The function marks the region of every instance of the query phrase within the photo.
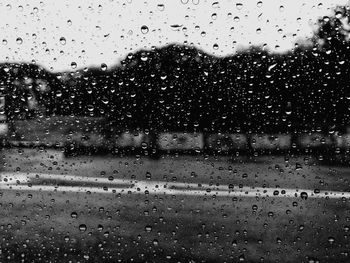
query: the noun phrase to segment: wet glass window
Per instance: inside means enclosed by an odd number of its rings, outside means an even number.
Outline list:
[[[16,0],[0,2],[0,205],[0,262],[339,262],[350,262],[349,247],[350,219],[350,9],[348,0],[296,0],[292,1],[268,0],[241,1],[235,0],[135,0],[65,1]]]

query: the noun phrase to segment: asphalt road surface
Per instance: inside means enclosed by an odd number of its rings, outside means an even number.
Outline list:
[[[72,158],[64,158],[62,152],[55,150],[25,149],[9,149],[1,152],[0,193],[0,234],[2,238],[0,254],[1,262],[37,261],[69,262],[122,262],[126,261],[141,262],[241,262],[350,262],[349,249],[350,213],[349,205],[350,189],[349,185],[350,169],[346,167],[330,167],[318,164],[311,157],[275,156],[264,156],[251,159],[243,157],[165,156],[159,160],[152,160],[145,157],[83,156]]]

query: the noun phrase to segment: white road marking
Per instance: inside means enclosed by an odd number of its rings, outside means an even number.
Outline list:
[[[1,173],[0,178],[0,190],[31,191],[64,192],[116,194],[120,193],[143,194],[173,195],[194,196],[211,196],[215,195],[219,197],[275,197],[298,198],[304,197],[311,198],[350,198],[350,192],[330,191],[322,190],[315,194],[314,190],[306,189],[273,188],[251,187],[246,186],[239,188],[236,186],[229,188],[229,185],[215,185],[187,183],[162,182],[150,181],[143,181],[120,179],[108,180],[107,178],[95,177],[88,177],[68,175],[42,174],[40,173]],[[57,180],[69,182],[90,183],[97,183],[102,186],[66,186],[44,185],[35,185],[35,179],[45,179],[48,183],[52,180]]]

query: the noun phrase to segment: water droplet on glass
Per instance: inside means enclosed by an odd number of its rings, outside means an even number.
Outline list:
[[[20,45],[20,44],[24,43],[23,42],[22,38],[18,37],[16,40],[16,43]]]
[[[104,63],[101,64],[101,69],[102,71],[106,71],[107,69],[107,65]]]
[[[79,215],[75,212],[72,212],[71,215],[72,218],[76,219],[78,216]]]
[[[149,225],[148,224],[145,228],[145,231],[149,233],[150,232],[152,231],[152,227]]]
[[[301,196],[302,199],[306,200],[308,198],[308,194],[305,192],[301,192],[300,196]]]
[[[149,28],[145,25],[144,24],[141,28],[141,32],[144,34],[147,34],[149,32]]]
[[[79,229],[81,232],[85,232],[87,230],[87,226],[85,224],[81,224],[80,226],[79,224]]]
[[[336,13],[336,17],[337,19],[341,19],[343,15],[342,12],[338,11]]]
[[[171,29],[175,31],[179,31],[183,25],[175,24],[171,25],[170,24]]]
[[[164,4],[158,4],[157,7],[159,11],[164,11],[165,8]]]
[[[63,37],[61,37],[59,41],[61,43],[59,44],[65,45],[66,43],[66,39]]]
[[[296,163],[295,168],[296,166],[296,170],[301,170],[302,169],[302,165],[300,163]]]
[[[214,2],[212,5],[213,8],[219,8],[219,2]]]

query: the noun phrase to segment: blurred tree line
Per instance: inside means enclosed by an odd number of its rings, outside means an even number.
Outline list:
[[[320,18],[319,28],[312,40],[313,46],[298,46],[287,54],[272,54],[260,47],[253,47],[243,52],[227,57],[219,58],[211,56],[193,46],[171,45],[165,47],[139,51],[126,57],[119,66],[106,70],[105,64],[100,68],[91,68],[73,72],[52,74],[34,65],[27,64],[2,66],[2,84],[10,87],[8,103],[9,116],[17,116],[16,111],[31,112],[20,105],[34,95],[42,106],[45,115],[105,116],[119,128],[180,131],[231,132],[249,132],[268,133],[289,132],[294,133],[314,131],[332,132],[336,130],[342,132],[349,126],[350,109],[349,46],[349,7],[336,7],[334,16]],[[30,75],[33,80],[24,88],[12,83],[26,83],[25,77]],[[36,79],[45,79],[47,90],[41,89]],[[17,67],[17,73],[12,69]],[[7,72],[6,67],[12,68]]]

